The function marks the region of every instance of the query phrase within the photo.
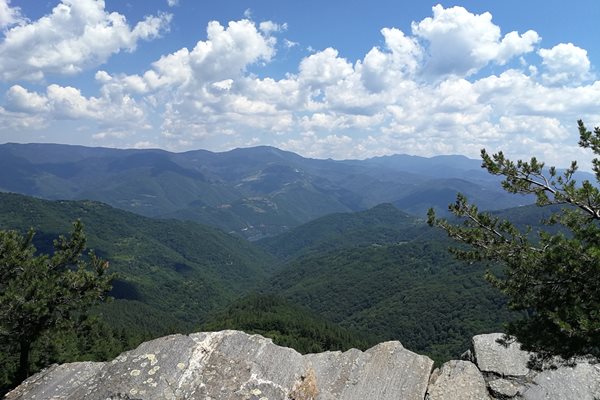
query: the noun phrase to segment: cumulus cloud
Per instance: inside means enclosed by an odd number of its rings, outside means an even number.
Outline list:
[[[275,53],[276,40],[271,33],[284,28],[277,24],[262,22],[258,28],[252,20],[231,21],[226,27],[215,21],[209,23],[207,29],[207,40],[197,42],[192,50],[185,48],[164,56],[152,64],[152,68],[141,75],[125,76],[111,76],[103,71],[97,77],[108,91],[123,92],[132,91],[139,94],[147,94],[160,97],[164,107],[162,130],[166,137],[180,137],[185,134],[201,137],[212,135],[227,135],[234,131],[233,127],[243,123],[254,128],[275,130],[282,129],[290,123],[285,116],[277,115],[277,106],[270,102],[274,96],[269,94],[281,90],[272,86],[286,87],[285,81],[275,85],[269,85],[274,81],[265,80],[261,85],[252,85],[252,80],[243,76],[250,65],[269,62]],[[252,96],[239,92],[239,87],[254,91]]]
[[[364,85],[370,92],[379,92],[392,86],[400,80],[408,76],[412,76],[417,72],[421,65],[423,53],[422,49],[415,38],[407,37],[401,30],[394,28],[385,28],[380,31],[384,37],[386,46],[383,50],[377,47],[372,48],[367,54],[362,63],[361,78]]]
[[[427,41],[428,54],[427,67],[430,73],[436,75],[454,74],[461,76],[471,75],[492,61],[502,65],[514,57],[533,51],[534,45],[540,41],[539,35],[534,31],[530,30],[521,35],[516,32],[511,32],[502,38],[500,28],[492,22],[492,15],[487,12],[479,15],[468,12],[465,8],[457,6],[445,9],[441,5],[437,5],[432,8],[433,16],[412,24],[412,31],[414,35]]]
[[[174,7],[179,5],[179,0],[167,0],[167,3],[169,7]]]
[[[131,28],[122,14],[105,11],[104,0],[63,0],[51,13],[35,21],[14,26],[5,32],[4,38],[0,43],[0,79],[7,81],[19,79],[32,80],[42,80],[48,73],[70,75],[81,72],[83,69],[99,65],[107,61],[110,56],[123,50],[134,51],[139,40],[150,40],[159,36],[168,26],[171,19],[171,14],[162,14],[147,17]],[[0,16],[3,16],[2,6],[8,3],[0,3]]]
[[[299,79],[316,88],[323,88],[327,86],[336,84],[352,73],[353,69],[352,65],[345,59],[338,57],[338,51],[332,48],[327,49],[309,56],[302,60],[299,67]]]
[[[40,93],[15,84],[6,92],[3,107],[0,111],[0,125],[16,124],[19,118],[31,126],[54,119],[82,119],[103,126],[94,133],[96,141],[127,141],[131,131],[148,124],[162,136],[137,138],[128,143],[167,143],[174,151],[202,147],[217,150],[251,144],[270,144],[315,157],[362,158],[393,153],[405,153],[425,155],[458,153],[477,157],[480,149],[503,150],[514,157],[526,157],[535,152],[550,162],[564,165],[562,158],[577,154],[575,121],[581,117],[592,125],[600,123],[600,81],[594,81],[586,51],[571,44],[560,44],[550,49],[537,49],[541,39],[535,31],[501,33],[489,13],[473,14],[460,7],[447,8],[435,6],[432,17],[413,23],[411,33],[392,27],[381,28],[382,44],[372,47],[361,59],[351,60],[333,47],[311,52],[281,79],[261,75],[261,67],[275,59],[278,36],[285,30],[284,25],[269,21],[258,23],[248,19],[223,24],[213,21],[208,24],[205,37],[192,48],[183,48],[160,57],[144,72],[130,75],[98,70],[94,76],[101,90],[97,96],[86,97],[77,88],[52,85]],[[535,65],[517,61],[536,50],[539,57],[527,57],[528,61],[540,60]],[[494,74],[485,74],[484,66],[495,64]]]
[[[24,21],[26,20],[22,17],[21,12],[19,7],[11,7],[11,4],[10,0],[0,0],[0,28],[4,28],[13,25],[26,22]]]
[[[78,89],[69,86],[65,87],[54,84],[48,86],[45,93],[32,92],[19,85],[12,86],[5,95],[4,111],[34,116],[43,117],[48,120],[75,120],[82,121],[89,120],[97,122],[104,126],[138,126],[144,121],[144,112],[132,97],[125,95],[116,96],[111,93],[105,92],[103,96],[86,98]]]
[[[591,65],[587,55],[587,51],[570,43],[561,43],[550,49],[540,49],[538,53],[542,59],[542,65],[546,68],[546,72],[542,74],[542,78],[549,84],[578,84],[591,78],[590,73]]]

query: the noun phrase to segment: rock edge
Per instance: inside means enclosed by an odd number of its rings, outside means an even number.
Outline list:
[[[600,365],[581,362],[575,367],[564,366],[538,373],[527,368],[528,353],[522,351],[517,343],[505,348],[496,341],[502,334],[477,335],[473,339],[472,361],[450,361],[432,372],[433,360],[405,349],[398,340],[381,343],[363,352],[355,349],[344,352],[330,352],[302,355],[292,349],[274,345],[271,339],[236,331],[220,331],[168,336],[146,342],[108,362],[80,362],[52,366],[29,378],[6,396],[5,400],[44,399],[88,399],[93,400],[142,399],[287,400],[380,400],[523,399],[530,400],[553,399],[573,399],[592,400],[600,395]]]

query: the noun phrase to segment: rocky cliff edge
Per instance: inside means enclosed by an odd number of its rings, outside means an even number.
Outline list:
[[[103,400],[132,399],[297,400],[360,400],[525,399],[530,400],[553,399],[593,400],[600,397],[600,365],[581,360],[576,366],[564,366],[539,372],[527,368],[529,354],[520,350],[517,342],[505,347],[496,342],[501,334],[479,335],[473,338],[473,348],[468,360],[453,360],[432,371],[433,360],[405,349],[398,341],[383,342],[364,352],[354,349],[344,352],[330,352],[302,355],[292,349],[277,346],[269,339],[236,331],[223,331],[169,336],[143,343],[136,349],[122,354],[111,362],[80,362],[52,366],[31,377],[6,396],[5,400],[46,399],[76,399]]]

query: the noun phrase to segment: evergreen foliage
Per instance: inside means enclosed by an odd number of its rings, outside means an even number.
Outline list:
[[[80,218],[87,228],[86,232],[90,246],[96,249],[99,255],[110,261],[112,271],[118,273],[118,278],[113,283],[112,296],[119,300],[111,304],[104,304],[96,310],[111,319],[111,326],[120,329],[126,328],[131,331],[133,327],[144,320],[148,321],[144,330],[154,324],[155,335],[169,331],[174,325],[185,326],[185,331],[202,322],[209,313],[250,291],[266,278],[274,267],[274,262],[271,257],[242,238],[231,236],[217,229],[190,222],[154,219],[119,210],[98,202],[86,201],[48,201],[14,194],[0,193],[0,229],[20,229],[31,226],[38,230],[33,244],[46,253],[52,250],[52,239],[57,233],[68,229],[67,221]],[[115,312],[121,307],[124,312]]]
[[[233,302],[227,309],[216,314],[200,327],[202,331],[217,331],[225,329],[241,330],[247,333],[254,333],[271,338],[277,345],[293,348],[302,354],[336,350],[344,351],[352,348],[365,349],[376,344],[376,340],[368,335],[342,328],[320,317],[315,314],[276,295],[260,294],[255,293]]]
[[[482,149],[483,167],[491,174],[504,176],[503,186],[509,193],[535,194],[538,206],[564,205],[563,209],[547,219],[546,224],[563,226],[562,230],[551,232],[540,230],[536,239],[532,240],[530,231],[522,231],[510,222],[480,211],[461,194],[449,208],[456,216],[464,218],[464,225],[457,225],[436,217],[432,209],[429,214],[429,224],[444,228],[451,237],[469,245],[468,249],[451,249],[459,258],[469,261],[485,260],[500,263],[505,267],[502,274],[487,273],[486,278],[508,296],[511,309],[525,311],[527,316],[508,325],[508,333],[516,336],[526,349],[536,351],[543,357],[557,354],[566,357],[590,354],[600,358],[600,190],[591,182],[585,179],[579,186],[573,177],[579,166],[574,160],[566,171],[558,173],[555,167],[548,168],[534,157],[529,161],[511,161],[501,152],[491,155]],[[595,155],[600,155],[600,128],[596,127],[593,133],[586,128],[582,121],[578,121],[581,147],[591,149]],[[600,160],[596,158],[592,162],[596,180],[600,184]]]
[[[470,339],[475,334],[500,330],[503,323],[515,317],[506,309],[504,297],[496,289],[487,286],[481,275],[484,271],[481,265],[467,271],[447,253],[448,241],[422,241],[418,239],[407,243],[343,248],[334,251],[307,255],[289,262],[283,270],[272,278],[267,290],[304,307],[320,316],[345,328],[360,332],[367,332],[376,337],[377,341],[400,340],[407,349],[429,356],[437,362],[443,362],[460,356],[470,345]]]
[[[417,236],[427,235],[431,236],[431,232],[427,232],[422,221],[405,213],[388,203],[384,203],[367,210],[353,213],[337,213],[328,215],[307,223],[280,235],[259,240],[256,244],[275,256],[285,261],[289,261],[310,254],[321,254],[338,249],[352,247],[405,242],[413,239]]]
[[[16,378],[19,382],[28,376],[30,368],[30,356],[32,345],[44,335],[60,331],[66,331],[78,325],[74,321],[83,316],[90,306],[105,299],[110,286],[111,275],[107,274],[108,262],[104,261],[90,251],[86,257],[82,257],[86,242],[82,223],[78,220],[73,225],[73,231],[69,237],[61,236],[54,241],[54,250],[52,254],[37,254],[33,241],[34,231],[30,230],[25,236],[15,231],[0,231],[0,338],[12,347],[18,347],[19,358]]]

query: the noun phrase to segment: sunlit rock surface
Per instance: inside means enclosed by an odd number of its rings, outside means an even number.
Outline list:
[[[517,342],[506,348],[496,341],[502,334],[479,335],[473,339],[475,364],[469,361],[450,361],[432,372],[433,360],[407,350],[397,341],[382,343],[364,352],[353,349],[346,352],[330,352],[302,355],[292,349],[277,346],[269,339],[236,331],[224,331],[186,335],[172,335],[143,343],[136,349],[122,354],[114,360],[104,363],[82,362],[52,366],[30,378],[6,396],[7,400],[51,399],[130,400],[136,399],[271,400],[460,400],[516,399],[537,400],[567,399],[592,400],[600,397],[600,365],[582,361],[575,366],[564,366],[539,372],[527,368],[527,358]]]
[[[423,400],[433,362],[427,357],[408,351],[398,342],[382,343],[366,351],[328,352],[303,356],[294,350],[274,345],[270,339],[234,331],[187,335],[174,335],[144,343],[134,350],[123,354],[109,363],[74,363],[48,369],[32,377],[15,390],[7,395],[7,399],[145,399],[247,399],[251,400],[282,399],[304,400],[313,399],[408,399]]]

